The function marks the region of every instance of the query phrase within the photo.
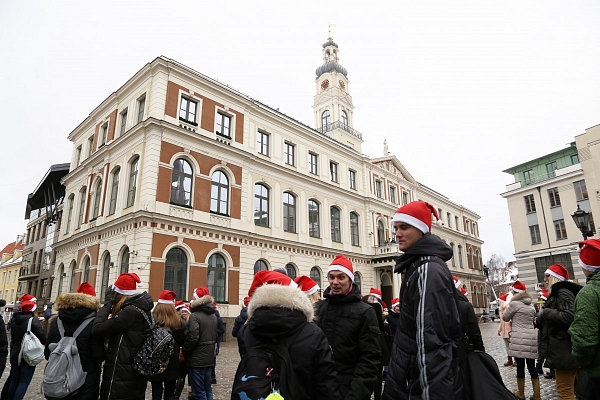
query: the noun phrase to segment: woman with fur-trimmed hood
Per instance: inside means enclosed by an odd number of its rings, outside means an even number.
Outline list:
[[[92,322],[100,306],[99,300],[93,287],[88,282],[83,282],[75,293],[64,293],[57,298],[54,304],[54,309],[58,311],[58,316],[54,316],[49,320],[50,326],[45,349],[45,357],[47,361],[51,352],[49,345],[53,343],[58,343],[61,339],[59,331],[57,318],[60,318],[65,330],[65,336],[71,336],[85,320],[91,318]],[[101,373],[101,365],[105,357],[105,349],[103,341],[92,337],[92,323],[89,323],[77,337],[76,342],[83,370],[87,373],[85,382],[79,391],[63,398],[66,399],[75,398],[79,400],[98,399]]]
[[[332,352],[326,336],[320,328],[312,322],[314,317],[314,310],[310,300],[288,277],[280,274],[282,279],[287,278],[287,282],[269,281],[258,282],[261,286],[257,288],[254,281],[251,287],[252,297],[248,307],[248,322],[241,329],[237,337],[248,351],[260,341],[266,342],[279,341],[281,345],[288,347],[289,355],[293,363],[293,370],[295,374],[295,381],[299,384],[294,395],[294,399],[339,399],[339,389],[336,372],[336,366],[332,358]]]

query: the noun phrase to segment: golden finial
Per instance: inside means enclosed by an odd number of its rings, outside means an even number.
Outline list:
[[[331,40],[332,40],[331,33],[331,29],[332,27],[336,27],[336,24],[333,24],[329,23],[329,34],[328,39]]]

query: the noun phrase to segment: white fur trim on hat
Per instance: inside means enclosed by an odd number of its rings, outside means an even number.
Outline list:
[[[303,292],[307,295],[311,295],[315,293],[320,289],[319,285],[316,285],[306,291]]]
[[[123,290],[114,285],[113,286],[114,291],[121,294],[130,296],[131,295],[138,294],[137,289],[129,290]]]
[[[525,292],[524,290],[518,289],[514,287],[511,287],[512,290],[517,293]]]
[[[173,304],[176,302],[174,301],[168,300],[164,300],[159,298],[157,302],[163,304]]]
[[[600,268],[600,266],[591,266],[584,263],[581,259],[582,258],[578,258],[578,262],[580,266],[584,269],[588,271],[593,272]]]
[[[347,268],[341,265],[330,265],[328,268],[328,273],[332,271],[339,271],[344,273],[349,276],[352,282],[354,282],[354,273],[352,272]]]
[[[379,299],[380,300],[382,299],[381,295],[374,293],[369,293],[369,295],[371,295]]]
[[[424,233],[429,233],[429,228],[426,223],[415,217],[411,215],[402,213],[396,213],[392,219],[392,223],[397,222],[403,222],[408,224],[418,229]]]

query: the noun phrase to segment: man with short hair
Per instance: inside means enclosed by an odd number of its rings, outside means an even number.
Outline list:
[[[432,213],[439,223],[438,211],[427,202],[415,201],[399,208],[393,219],[396,237],[400,250],[404,252],[397,260],[395,272],[403,274],[400,292],[400,312],[397,330],[394,340],[384,392],[384,399],[392,400],[405,399],[420,399],[424,400],[454,398],[456,372],[453,361],[461,333],[460,322],[452,276],[445,262],[453,256],[452,249],[437,236],[431,234]]]
[[[341,397],[347,400],[358,400],[369,399],[376,386],[378,369],[381,369],[381,352],[379,342],[380,332],[374,309],[369,305],[361,301],[361,293],[354,281],[354,273],[352,262],[340,253],[333,261],[328,270],[327,276],[330,286],[324,291],[324,299],[317,304],[317,315],[316,322],[326,335],[333,352],[333,359],[336,365]]]

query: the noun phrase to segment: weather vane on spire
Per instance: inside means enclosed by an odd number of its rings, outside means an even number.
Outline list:
[[[331,33],[331,29],[332,27],[336,27],[336,24],[333,24],[329,23],[329,34],[328,39],[332,39]]]

